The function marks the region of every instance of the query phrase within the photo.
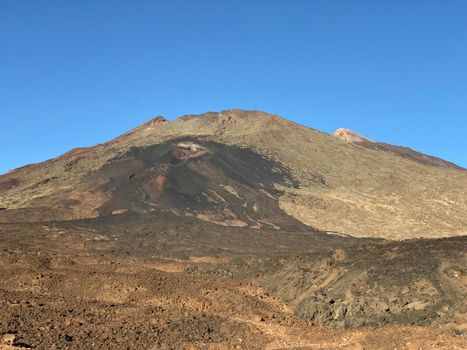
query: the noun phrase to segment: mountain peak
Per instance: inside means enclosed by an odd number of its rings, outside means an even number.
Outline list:
[[[369,141],[371,142],[372,141],[368,139],[349,129],[345,128],[339,128],[330,135],[332,135],[342,140],[353,143],[363,142],[367,142]]]
[[[168,122],[168,121],[165,117],[158,115],[160,116],[155,117],[151,119],[142,125],[148,127],[152,127],[156,125]]]
[[[272,114],[260,111],[252,110],[230,109],[226,109],[228,110],[224,110],[217,112],[212,112],[212,111],[200,114],[191,114],[183,116],[178,118],[185,121],[195,119],[201,119],[222,121],[223,119],[234,120],[243,119],[247,120],[252,119],[265,118],[273,116]]]

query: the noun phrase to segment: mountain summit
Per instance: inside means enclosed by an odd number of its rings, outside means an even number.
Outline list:
[[[335,131],[331,134],[334,136],[345,141],[355,143],[368,141],[372,142],[370,140],[364,137],[349,129],[344,128],[340,128]]]
[[[66,220],[135,213],[170,212],[180,216],[189,216],[227,226],[293,229],[306,225],[322,230],[353,235],[391,238],[436,237],[460,235],[467,233],[467,172],[451,163],[404,148],[371,141],[347,129],[340,129],[331,135],[299,125],[273,114],[255,111],[229,110],[184,116],[172,121],[157,117],[111,141],[91,147],[75,149],[61,156],[42,163],[29,165],[0,176],[0,222]]]

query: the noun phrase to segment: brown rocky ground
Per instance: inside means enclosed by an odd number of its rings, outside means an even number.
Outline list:
[[[169,215],[152,216],[123,215],[100,219],[65,222],[6,224],[0,225],[0,329],[1,349],[35,348],[40,349],[248,349],[463,349],[467,346],[464,336],[466,272],[464,238],[401,242],[349,238],[308,230],[297,231],[257,230],[225,227]],[[383,305],[394,297],[401,299],[392,305]],[[336,310],[343,310],[343,305],[348,308],[344,316]],[[379,316],[386,313],[386,321]]]

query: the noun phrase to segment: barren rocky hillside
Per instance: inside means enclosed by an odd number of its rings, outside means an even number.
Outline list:
[[[190,216],[225,225],[248,227],[297,227],[303,224],[322,230],[356,236],[381,237],[393,239],[454,236],[467,234],[467,171],[454,166],[438,166],[374,146],[351,142],[291,122],[276,115],[252,111],[229,110],[218,113],[185,116],[170,122],[158,117],[109,142],[88,148],[75,149],[55,159],[14,170],[0,177],[0,222],[31,221],[86,218],[134,212],[169,211],[182,216]]]
[[[466,349],[466,295],[467,171],[450,163],[401,147],[378,143],[343,128],[332,136],[262,112],[232,110],[184,117],[169,122],[160,116],[105,144],[73,150],[57,158],[17,169],[0,177],[0,349],[301,349]]]

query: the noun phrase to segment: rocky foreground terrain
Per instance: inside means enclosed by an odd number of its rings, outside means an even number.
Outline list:
[[[467,275],[467,171],[451,163],[398,146],[376,143],[344,128],[330,135],[294,124],[279,117],[261,112],[225,111],[181,118],[171,122],[159,117],[105,144],[74,150],[47,162],[30,165],[0,176],[0,349],[461,349],[467,348]]]

